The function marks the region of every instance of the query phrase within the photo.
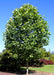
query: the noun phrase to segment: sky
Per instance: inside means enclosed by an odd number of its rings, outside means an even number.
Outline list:
[[[20,8],[23,4],[28,4],[28,3],[34,6],[35,8],[36,6],[39,12],[39,14],[43,16],[44,15],[45,16],[45,20],[48,22],[49,28],[51,30],[49,30],[51,33],[49,40],[49,42],[48,46],[43,47],[46,48],[47,51],[51,50],[49,51],[53,52],[54,50],[54,0],[0,0],[0,52],[2,52],[5,48],[5,47],[3,39],[3,34],[5,30],[5,25],[6,25],[8,20],[9,20],[10,17],[12,17],[12,10],[13,12],[16,8]]]

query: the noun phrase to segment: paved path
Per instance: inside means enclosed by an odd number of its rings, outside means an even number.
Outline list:
[[[36,72],[28,75],[54,75],[54,73],[50,73],[42,72]],[[27,75],[25,74],[17,74],[4,72],[0,72],[0,75]]]

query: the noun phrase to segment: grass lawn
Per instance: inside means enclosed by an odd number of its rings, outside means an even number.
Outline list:
[[[39,71],[44,72],[54,73],[54,65],[45,65],[42,67],[29,67],[29,70],[35,71]],[[26,69],[26,67],[22,67],[25,69]]]

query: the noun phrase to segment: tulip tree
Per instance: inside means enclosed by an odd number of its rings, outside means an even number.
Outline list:
[[[18,57],[23,58],[21,59],[27,61],[27,63],[28,63],[30,59],[35,58],[35,55],[37,59],[38,58],[40,53],[39,48],[43,47],[44,46],[48,45],[49,36],[50,34],[47,21],[45,21],[45,20],[39,13],[36,7],[33,6],[29,4],[24,4],[23,6],[18,9],[19,8],[17,8],[12,12],[13,14],[12,18],[10,18],[6,25],[5,36],[5,45],[6,49],[11,49],[13,52],[14,53],[18,54]]]

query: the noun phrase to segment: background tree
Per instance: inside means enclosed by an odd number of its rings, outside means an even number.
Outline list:
[[[2,53],[0,53],[0,61],[2,57]]]
[[[49,60],[50,56],[51,56],[51,52],[50,51],[46,51],[46,50],[47,49],[43,48],[38,49],[41,51],[41,59],[44,59]]]
[[[45,59],[43,58],[47,57],[46,54],[47,52],[45,48],[41,48],[39,49],[41,53],[41,59]]]
[[[48,42],[50,33],[48,27],[47,21],[45,21],[43,17],[40,15],[39,14],[39,13],[36,7],[31,6],[33,5],[28,4],[24,4],[23,6],[18,9],[17,7],[13,12],[13,17],[9,19],[9,20],[6,25],[5,36],[5,45],[6,49],[11,49],[13,54],[15,54],[13,53],[17,54],[19,59],[25,60],[27,63],[27,69],[28,67],[28,62],[31,60],[29,59],[35,58],[36,55],[36,58],[40,58],[39,55],[41,52],[40,53],[39,48],[43,47],[44,46],[48,45]]]
[[[49,59],[53,61],[54,63],[54,54],[52,55],[51,55]]]

